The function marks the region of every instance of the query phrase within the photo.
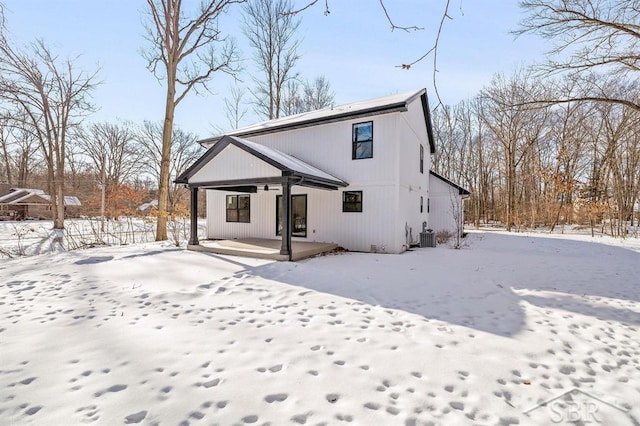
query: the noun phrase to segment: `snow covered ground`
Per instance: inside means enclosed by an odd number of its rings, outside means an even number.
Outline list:
[[[346,253],[287,263],[190,252],[163,242],[47,254],[0,261],[0,425],[144,424],[153,425],[287,425],[430,425],[585,424],[623,425],[640,423],[640,243],[599,239],[604,245],[585,237],[472,232],[460,251],[442,247],[416,250],[400,255]]]

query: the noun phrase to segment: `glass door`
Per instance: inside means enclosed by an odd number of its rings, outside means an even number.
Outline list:
[[[307,237],[307,194],[298,195],[300,194],[291,195],[292,223],[291,222],[292,231],[292,236],[299,237]],[[282,235],[282,195],[276,195],[276,235]]]

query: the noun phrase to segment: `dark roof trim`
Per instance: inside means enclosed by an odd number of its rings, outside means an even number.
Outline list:
[[[429,141],[430,149],[430,153],[433,154],[435,153],[435,145],[433,133],[431,117],[429,105],[427,96],[426,91],[421,95],[421,99],[428,137]]]
[[[326,124],[353,119],[396,112],[402,112],[407,111],[407,104],[411,101],[403,102],[405,101],[388,105],[375,107],[367,109],[347,112],[330,116],[321,117],[293,123],[285,123],[281,125],[259,129],[237,132],[230,132],[229,135],[245,138],[260,135],[276,133],[288,130],[292,130],[314,126],[322,124]],[[198,141],[202,145],[216,143],[225,136],[216,136]]]
[[[250,186],[268,184],[282,184],[282,177],[260,177],[258,178],[249,178],[217,181],[201,182],[188,184],[189,187],[195,187],[207,189],[213,189],[237,187]]]
[[[471,193],[466,189],[465,189],[457,184],[446,178],[440,175],[435,172],[430,170],[430,174],[435,177],[439,179],[453,187],[454,187],[459,190],[459,195],[465,196],[466,195],[470,195]]]
[[[206,189],[223,191],[228,192],[250,193],[257,193],[257,186],[230,186],[228,187],[216,187],[206,188]]]

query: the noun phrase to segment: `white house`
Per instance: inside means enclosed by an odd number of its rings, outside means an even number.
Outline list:
[[[430,170],[429,191],[429,220],[428,225],[436,233],[444,231],[454,235],[457,233],[461,236],[463,235],[464,217],[464,200],[470,196],[470,192],[446,178]]]
[[[430,216],[430,182],[434,180],[430,172],[431,156],[435,150],[426,89],[315,111],[268,121],[233,131],[225,135],[199,141],[208,151],[175,180],[191,187],[191,207],[192,223],[190,245],[199,245],[196,233],[197,203],[197,189],[206,189],[207,209],[207,230],[209,239],[236,239],[247,238],[282,239],[281,254],[291,254],[291,240],[331,242],[353,251],[400,253],[417,243],[424,224],[429,228]],[[447,184],[460,187],[446,180]]]

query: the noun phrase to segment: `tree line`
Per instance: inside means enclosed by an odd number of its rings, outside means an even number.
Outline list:
[[[106,122],[89,124],[86,119],[96,108],[90,97],[99,82],[98,70],[78,70],[75,60],[61,57],[40,39],[20,47],[6,36],[4,14],[0,14],[0,176],[15,186],[38,186],[52,195],[54,228],[64,229],[63,194],[73,192],[86,199],[127,186],[136,190],[151,190],[158,198],[157,240],[165,240],[167,219],[185,201],[185,190],[174,186],[171,180],[200,154],[196,136],[174,126],[175,111],[186,96],[207,91],[215,75],[233,75],[236,81],[224,101],[227,123],[217,123],[220,131],[239,127],[251,106],[261,118],[270,119],[333,105],[334,95],[326,78],[321,75],[305,78],[297,73],[300,12],[319,2],[282,0],[206,0],[196,4],[179,0],[147,0],[143,15],[146,44],[143,51],[150,72],[162,83],[166,92],[165,115],[154,123]],[[433,159],[435,170],[467,186],[473,193],[467,217],[477,225],[498,220],[510,230],[516,227],[584,223],[615,235],[624,235],[637,218],[640,152],[637,135],[640,100],[637,80],[640,57],[640,0],[521,0],[520,5],[526,15],[516,33],[538,35],[549,40],[551,47],[545,61],[509,75],[499,74],[476,96],[452,106],[438,105],[433,114],[438,155]],[[219,17],[235,6],[242,10],[242,33],[248,39],[255,70],[243,84],[240,77],[246,75],[243,57],[234,40],[217,26]],[[437,47],[448,13],[448,0],[435,43],[421,59],[432,53],[435,67]],[[383,2],[379,2],[393,29],[412,31],[419,28],[395,26]],[[329,2],[325,2],[325,14],[329,14]],[[416,67],[403,66],[409,73]]]
[[[467,218],[477,226],[484,223],[499,222],[506,225],[507,229],[544,226],[552,228],[567,224],[583,224],[615,236],[626,236],[630,232],[638,233],[640,213],[640,86],[638,82],[640,57],[640,1],[636,0],[524,0],[519,3],[527,14],[516,34],[535,33],[549,40],[551,46],[544,61],[507,75],[499,74],[474,97],[452,106],[441,105],[433,113],[438,156],[434,160],[434,168],[467,186],[473,193],[467,205]]]

